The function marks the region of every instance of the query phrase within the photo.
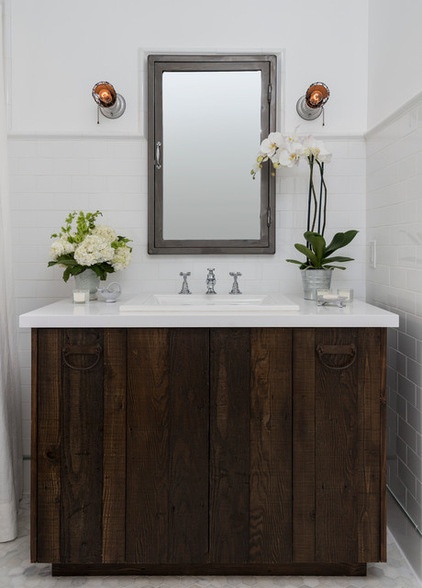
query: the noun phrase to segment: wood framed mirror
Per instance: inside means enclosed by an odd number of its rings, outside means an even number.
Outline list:
[[[276,89],[277,59],[275,55],[148,55],[148,250],[149,254],[275,253],[275,181],[269,166],[265,166],[254,181],[250,175],[260,143],[276,125]]]

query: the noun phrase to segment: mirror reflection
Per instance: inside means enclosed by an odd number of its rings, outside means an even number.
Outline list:
[[[260,72],[164,72],[163,77],[163,144],[165,148],[165,162],[163,168],[163,239],[260,239],[260,182],[251,181],[247,165],[256,151],[257,139],[260,135],[260,103],[261,85]],[[187,163],[190,169],[186,174]]]

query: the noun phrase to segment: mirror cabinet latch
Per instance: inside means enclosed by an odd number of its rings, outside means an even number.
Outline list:
[[[161,164],[161,149],[162,143],[159,141],[157,141],[155,145],[155,165],[156,169],[161,169],[162,165]]]

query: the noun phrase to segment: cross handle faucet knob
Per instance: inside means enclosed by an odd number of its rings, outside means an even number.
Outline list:
[[[230,290],[229,294],[241,294],[238,283],[238,277],[242,275],[240,272],[229,272],[229,275],[233,277],[233,283],[231,291]]]
[[[183,277],[183,280],[180,292],[178,293],[181,294],[191,294],[188,284],[187,279],[187,277],[191,275],[191,272],[185,272],[187,273],[182,272],[181,271],[179,275]]]

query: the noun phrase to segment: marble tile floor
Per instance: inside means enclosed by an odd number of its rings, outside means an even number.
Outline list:
[[[410,567],[390,532],[388,532],[388,564],[368,564],[368,573],[366,577],[320,577],[302,576],[288,577],[230,576],[184,577],[180,576],[166,577],[129,576],[113,577],[52,577],[50,566],[45,564],[33,564],[29,562],[29,507],[28,500],[24,499],[21,505],[19,523],[19,537],[14,541],[0,544],[0,588],[66,588],[84,586],[91,588],[124,588],[128,587],[139,588],[391,588],[420,588],[421,584]]]

